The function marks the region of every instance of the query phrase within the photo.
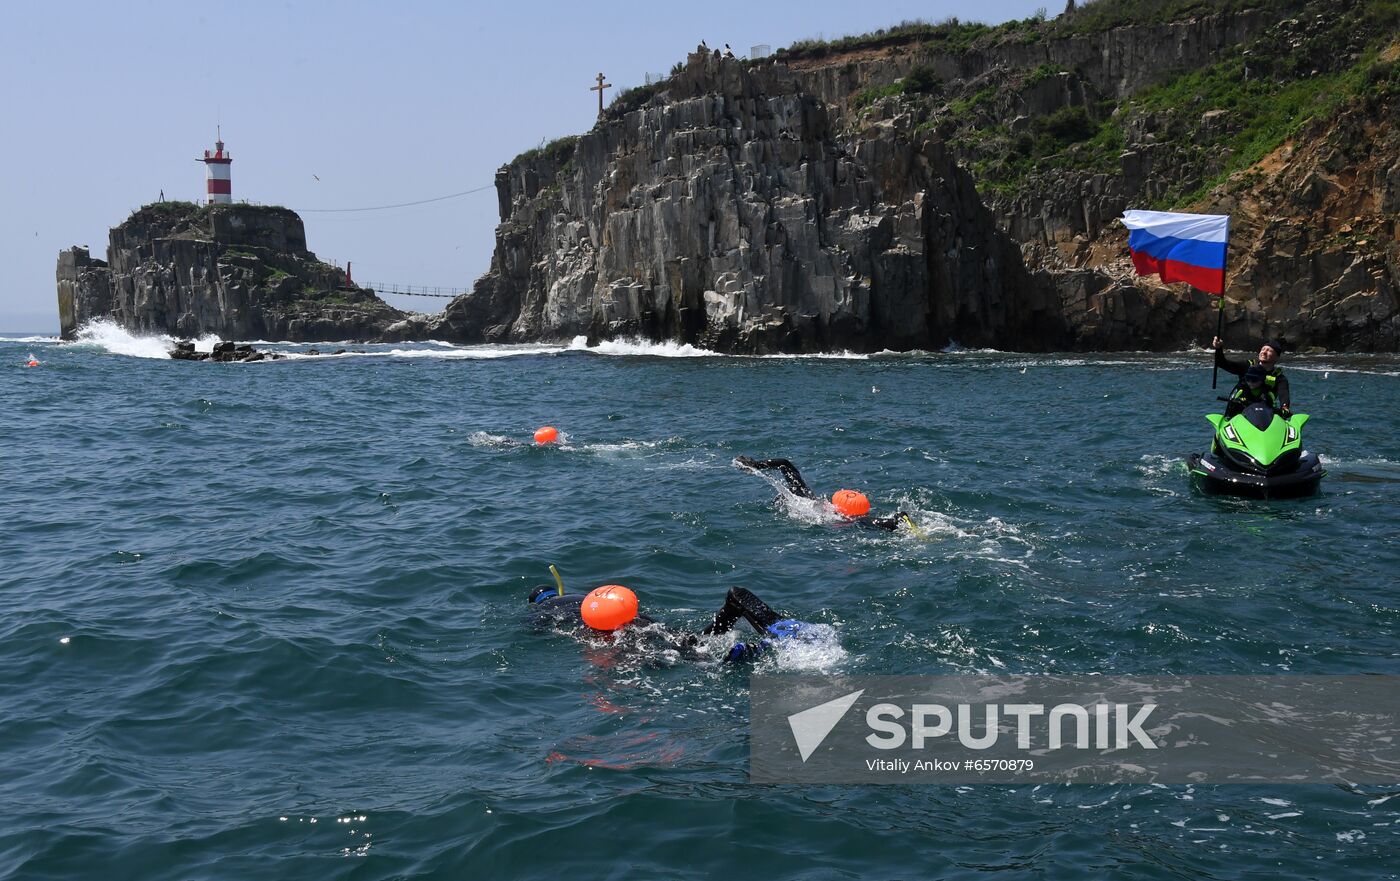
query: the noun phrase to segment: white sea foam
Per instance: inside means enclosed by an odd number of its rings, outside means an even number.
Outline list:
[[[971,348],[965,347],[955,341],[951,341],[939,351],[944,354],[970,355],[985,354],[1005,354],[1000,350],[985,348]]]
[[[599,355],[646,356],[676,358],[721,357],[722,353],[695,347],[689,344],[677,343],[672,341],[654,342],[637,339],[623,339],[599,342],[596,346],[588,346],[586,336],[575,336],[567,348],[572,351],[581,351]]]
[[[467,439],[470,444],[477,447],[500,448],[505,448],[524,445],[524,442],[507,436],[480,431],[470,433]]]
[[[761,657],[757,667],[765,671],[773,670],[785,672],[832,672],[850,656],[841,645],[836,629],[826,624],[811,624],[805,639],[786,639],[773,642],[774,651],[766,657]]]
[[[1135,468],[1146,477],[1152,478],[1170,475],[1182,469],[1184,465],[1184,460],[1178,457],[1169,456],[1158,454],[1143,454]]]
[[[911,538],[922,540],[970,539],[976,536],[959,526],[953,519],[943,512],[919,510],[911,505],[901,507],[915,524],[918,531],[907,530],[903,533]]]
[[[828,501],[819,498],[815,499],[798,496],[791,491],[784,482],[767,471],[750,469],[735,465],[743,470],[756,474],[772,486],[778,494],[775,502],[776,506],[791,518],[800,522],[810,524],[830,524],[840,522],[843,518]]]
[[[394,357],[480,360],[497,359],[531,355],[554,354],[564,351],[563,347],[555,345],[482,345],[457,347],[444,344],[434,344],[438,348],[426,349],[393,349],[386,354]]]
[[[762,356],[750,356],[760,358],[780,360],[787,359],[814,360],[869,360],[872,355],[847,351],[798,354],[778,354]],[[912,353],[898,353],[886,351],[878,355],[903,355]]]
[[[1327,467],[1337,470],[1344,470],[1350,468],[1365,468],[1385,471],[1395,469],[1400,469],[1400,461],[1383,458],[1366,458],[1346,459],[1334,458],[1330,456],[1324,456],[1324,463]]]
[[[452,360],[490,360],[533,355],[555,354],[565,350],[559,345],[487,345],[459,346],[431,341],[423,343],[413,343],[412,346],[430,346],[434,348],[358,348],[337,353],[333,350],[351,346],[363,346],[367,344],[347,343],[327,343],[315,344],[318,354],[310,354],[306,351],[284,351],[285,356],[294,360],[317,359],[386,358]],[[268,345],[292,345],[282,343]]]
[[[75,345],[96,348],[113,354],[150,359],[168,359],[175,340],[167,335],[136,335],[111,321],[99,320],[85,325],[77,330]]]
[[[59,337],[43,336],[10,336],[0,335],[0,342],[9,343],[26,343],[30,344],[41,343],[47,343],[51,344],[60,342]]]
[[[643,356],[673,358],[747,358],[781,360],[788,359],[827,360],[867,360],[870,355],[845,351],[801,354],[745,355],[735,355],[697,347],[690,344],[671,341],[657,342],[634,338],[626,338],[601,342],[590,347],[585,336],[576,336],[568,346],[568,350],[598,355],[621,356]]]
[[[661,445],[665,441],[638,441],[629,440],[620,442],[584,444],[576,448],[581,451],[605,455],[618,454],[624,454],[641,450],[651,450]],[[566,441],[561,441],[561,445],[566,445]],[[561,434],[561,438],[567,437]]]
[[[843,518],[828,501],[821,499],[812,499],[796,496],[784,487],[779,487],[778,506],[791,518],[800,522],[810,524],[830,524],[842,522]]]
[[[1323,379],[1327,379],[1330,373],[1393,377],[1400,376],[1400,371],[1395,370],[1393,364],[1378,365],[1374,367],[1343,367],[1327,364],[1306,365],[1294,363],[1288,366],[1288,370],[1293,371],[1324,374]],[[1387,367],[1392,369],[1381,369]]]

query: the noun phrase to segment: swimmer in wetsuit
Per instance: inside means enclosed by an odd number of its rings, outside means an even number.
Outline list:
[[[656,627],[667,645],[696,660],[706,657],[700,637],[728,633],[742,618],[759,634],[757,639],[737,642],[729,647],[723,661],[729,664],[752,660],[773,648],[775,644],[786,640],[809,641],[816,638],[819,625],[783,617],[746,588],[731,587],[720,610],[716,612],[710,624],[697,634],[673,629],[635,611],[622,626],[635,625]],[[579,594],[561,594],[553,586],[539,586],[530,593],[529,602],[536,621],[562,621],[583,624],[582,605],[589,597]]]
[[[801,498],[822,501],[827,501],[819,496],[806,484],[799,471],[789,460],[781,458],[758,460],[745,456],[737,456],[734,463],[750,471],[777,470],[790,492]],[[862,514],[851,514],[837,506],[838,510],[847,521],[858,525],[894,531],[903,523],[913,524],[909,517],[900,510],[887,517],[873,517]],[[868,512],[868,502],[863,495],[847,490],[842,490],[833,495],[833,503],[845,494],[858,496]]]

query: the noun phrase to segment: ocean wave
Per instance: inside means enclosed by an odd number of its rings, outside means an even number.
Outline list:
[[[586,337],[581,335],[573,338],[567,348],[571,351],[579,351],[600,355],[644,356],[678,358],[723,357],[724,353],[698,348],[689,344],[670,341],[654,342],[638,339],[625,339],[602,341],[593,346],[589,346]]]
[[[1149,478],[1158,478],[1174,474],[1183,471],[1185,462],[1181,457],[1158,454],[1143,454],[1134,468],[1142,475]]]
[[[453,360],[488,360],[535,355],[557,354],[565,350],[558,345],[484,345],[460,346],[432,341],[411,343],[415,346],[428,345],[436,348],[364,348],[375,344],[339,343],[316,344],[316,354],[305,351],[287,351],[279,353],[293,360],[345,359],[375,357],[386,358]],[[347,346],[359,346],[352,350],[331,352],[322,349],[333,346],[338,349]],[[263,344],[287,346],[292,343]]]
[[[515,439],[505,435],[495,434],[483,431],[471,432],[467,439],[472,446],[503,449],[526,445],[524,441]]]
[[[792,359],[817,360],[868,360],[871,355],[846,351],[796,354],[778,354],[764,355],[734,354],[701,348],[690,344],[671,341],[651,341],[638,338],[623,338],[605,341],[589,346],[586,337],[581,335],[573,338],[567,347],[568,351],[575,351],[598,355],[617,356],[639,356],[673,358],[742,358],[779,360]]]
[[[535,355],[556,354],[564,350],[562,346],[521,344],[515,345],[483,345],[458,347],[447,344],[439,344],[439,349],[393,349],[385,353],[365,353],[369,354],[386,354],[393,357],[411,358],[466,359],[495,359]]]
[[[1288,369],[1293,371],[1311,373],[1323,373],[1322,379],[1327,380],[1330,373],[1393,377],[1400,376],[1400,370],[1389,370],[1372,368],[1348,367],[1343,367],[1330,364],[1306,365],[1294,363],[1289,365]],[[1384,365],[1392,367],[1395,365]]]
[[[143,335],[134,333],[106,319],[89,322],[78,329],[74,346],[94,348],[113,354],[148,359],[169,359],[169,353],[175,342],[174,338],[163,334]]]

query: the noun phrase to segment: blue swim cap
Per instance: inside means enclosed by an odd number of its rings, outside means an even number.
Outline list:
[[[768,633],[778,639],[794,639],[809,641],[817,638],[813,625],[796,619],[781,619],[765,628]]]

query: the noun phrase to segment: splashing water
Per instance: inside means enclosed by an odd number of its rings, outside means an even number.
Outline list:
[[[138,335],[110,321],[100,320],[82,326],[76,333],[75,345],[97,349],[110,354],[149,359],[169,359],[169,353],[174,346],[176,339],[165,335]],[[211,343],[206,351],[213,351]]]

